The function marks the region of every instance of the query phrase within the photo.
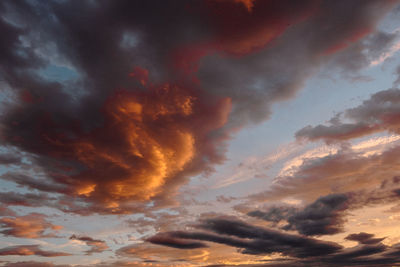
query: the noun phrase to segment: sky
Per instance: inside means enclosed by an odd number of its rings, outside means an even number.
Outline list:
[[[0,267],[163,267],[206,266],[210,267],[365,266],[400,266],[400,74],[400,0],[352,0],[348,1],[310,0],[97,0],[77,1],[2,0],[0,7]]]

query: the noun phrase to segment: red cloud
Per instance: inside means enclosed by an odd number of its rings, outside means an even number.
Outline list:
[[[183,71],[187,74],[196,72],[201,58],[216,51],[226,53],[231,56],[241,56],[258,51],[263,48],[276,38],[285,32],[287,28],[302,21],[314,13],[319,5],[318,1],[309,0],[296,3],[289,1],[231,0],[207,0],[205,9],[203,15],[207,17],[214,30],[210,36],[194,44],[190,44],[178,47],[173,55],[174,67]]]
[[[285,31],[289,27],[305,19],[315,12],[319,5],[318,1],[304,1],[300,2],[284,1],[264,1],[256,0],[252,1],[244,0],[237,1],[223,0],[209,0],[208,4],[211,20],[215,28],[215,39],[213,42],[217,49],[235,55],[243,55],[261,49]]]

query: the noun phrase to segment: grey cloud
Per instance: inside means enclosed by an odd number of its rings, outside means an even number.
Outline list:
[[[396,119],[400,112],[400,89],[392,88],[374,94],[367,100],[357,107],[348,109],[343,112],[343,117],[351,122],[344,122],[337,116],[327,125],[307,126],[296,133],[296,138],[301,139],[303,138],[312,141],[323,140],[327,142],[343,141],[371,134],[376,132],[387,131],[395,133],[398,133],[398,129],[399,121]]]

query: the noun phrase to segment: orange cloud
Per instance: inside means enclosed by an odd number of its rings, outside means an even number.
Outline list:
[[[46,220],[45,215],[34,213],[32,213],[27,215],[18,217],[6,217],[0,218],[0,227],[5,229],[1,230],[0,233],[6,236],[11,236],[23,238],[33,238],[54,237],[58,237],[53,233],[45,233],[45,231],[57,231],[62,229],[63,227],[59,225],[54,225]]]
[[[7,256],[11,255],[24,256],[29,256],[33,255],[47,257],[49,257],[70,256],[72,254],[62,252],[46,251],[42,250],[39,245],[19,245],[21,246],[16,246],[8,247],[0,249],[0,256]]]
[[[185,181],[186,174],[198,173],[208,168],[209,164],[222,162],[223,154],[221,148],[228,135],[222,128],[227,121],[231,106],[230,98],[210,99],[198,90],[184,83],[174,83],[152,84],[148,81],[148,70],[136,68],[130,76],[148,88],[141,91],[118,90],[106,100],[101,111],[104,119],[102,125],[87,132],[74,128],[68,129],[72,134],[64,130],[54,131],[49,129],[57,129],[57,123],[51,120],[47,122],[54,127],[40,126],[41,152],[60,161],[50,175],[57,186],[51,188],[62,188],[60,193],[101,205],[104,212],[118,213],[127,212],[122,206],[133,201],[149,201],[167,190],[172,190]],[[41,190],[45,190],[36,183],[27,184],[26,179],[21,184]],[[63,166],[72,162],[72,166],[67,172]]]
[[[250,13],[251,12],[253,7],[254,7],[254,0],[235,0],[235,2],[243,4],[247,9]]]

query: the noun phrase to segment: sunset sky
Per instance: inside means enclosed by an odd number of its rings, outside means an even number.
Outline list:
[[[56,0],[0,0],[0,267],[78,267],[282,266],[400,266],[400,0]]]

